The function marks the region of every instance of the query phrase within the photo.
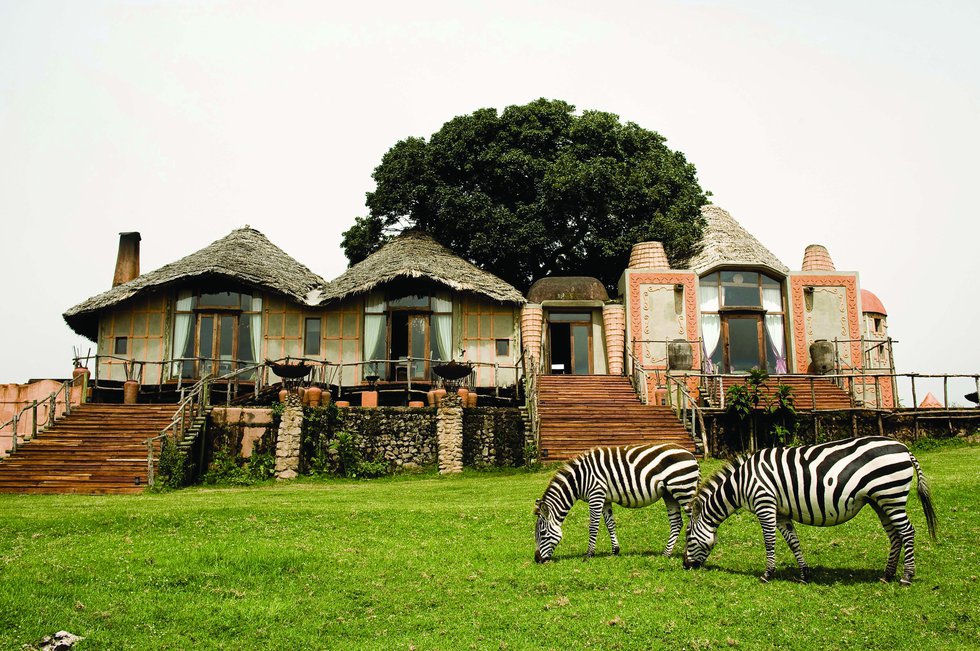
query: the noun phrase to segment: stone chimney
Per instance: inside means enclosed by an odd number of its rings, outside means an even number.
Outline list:
[[[129,282],[140,275],[140,245],[141,237],[139,232],[122,232],[120,234],[116,265],[112,286],[114,287]]]
[[[823,245],[815,244],[811,244],[806,247],[802,266],[802,271],[835,271],[836,269],[828,251]]]
[[[661,242],[656,241],[638,243],[633,246],[628,266],[629,268],[642,269],[669,270],[671,267]]]

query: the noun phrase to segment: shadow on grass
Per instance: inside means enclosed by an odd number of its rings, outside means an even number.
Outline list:
[[[836,567],[810,566],[809,584],[826,585],[836,585],[879,584],[879,580],[883,574],[883,568],[863,568],[859,569]],[[765,568],[761,566],[757,571],[747,571],[712,565],[708,565],[690,572],[720,572],[751,577],[758,580]],[[783,582],[798,582],[800,575],[798,568],[776,568],[776,574],[770,583]],[[891,582],[897,584],[899,576]]]

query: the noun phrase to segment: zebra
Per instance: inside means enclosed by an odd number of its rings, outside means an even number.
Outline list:
[[[684,568],[698,568],[704,563],[716,542],[716,531],[720,524],[740,508],[747,508],[757,516],[762,528],[766,552],[766,569],[760,580],[767,584],[775,575],[775,531],[780,532],[795,556],[801,573],[800,581],[807,584],[810,574],[792,521],[817,526],[834,526],[850,520],[867,504],[876,512],[890,540],[890,548],[882,583],[894,578],[900,554],[904,548],[904,573],[899,584],[910,585],[914,572],[914,530],[907,516],[906,507],[913,474],[917,475],[917,490],[931,538],[935,540],[936,518],[926,478],[917,460],[902,443],[890,438],[871,436],[798,447],[762,449],[738,462],[727,465],[707,480],[697,493],[689,522],[684,555]]]
[[[535,562],[542,563],[549,561],[555,548],[562,538],[562,524],[576,500],[583,500],[589,504],[589,545],[585,560],[594,557],[600,517],[604,518],[611,540],[613,554],[619,554],[620,549],[611,508],[613,502],[630,508],[647,507],[663,497],[668,513],[671,531],[663,555],[670,556],[682,528],[681,508],[690,514],[690,504],[695,494],[700,475],[698,464],[693,454],[673,443],[596,448],[581,455],[558,470],[547,487],[542,498],[537,500],[534,512],[537,517],[535,532],[536,543]]]

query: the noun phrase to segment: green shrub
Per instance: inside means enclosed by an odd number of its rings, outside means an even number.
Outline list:
[[[168,488],[181,488],[189,483],[191,472],[191,465],[187,454],[180,450],[172,438],[165,436],[163,440],[157,467],[157,478],[156,485]]]

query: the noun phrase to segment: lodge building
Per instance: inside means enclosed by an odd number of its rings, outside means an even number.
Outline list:
[[[254,382],[265,369],[253,367],[265,360],[302,359],[321,364],[316,379],[356,402],[358,389],[368,385],[422,393],[437,380],[432,366],[455,359],[475,365],[469,383],[479,391],[512,390],[530,366],[542,375],[642,375],[646,402],[662,401],[667,372],[701,376],[740,374],[759,367],[774,375],[804,375],[816,372],[811,349],[822,339],[835,375],[894,369],[885,308],[874,294],[861,288],[857,271],[839,271],[822,245],[807,246],[800,270],[791,270],[721,208],[710,204],[702,210],[707,223],[699,252],[689,260],[671,264],[659,242],[637,243],[619,282],[619,298],[612,301],[601,283],[591,278],[543,278],[533,284],[526,296],[504,281],[458,257],[421,232],[407,231],[332,281],[326,281],[250,227],[238,229],[201,250],[149,273],[139,274],[139,233],[122,233],[113,288],[67,310],[65,320],[75,332],[97,342],[98,357],[89,364],[95,385],[108,401],[126,379],[137,380],[148,396],[207,375]],[[889,408],[894,402],[894,388],[889,381],[857,386],[861,401]]]

